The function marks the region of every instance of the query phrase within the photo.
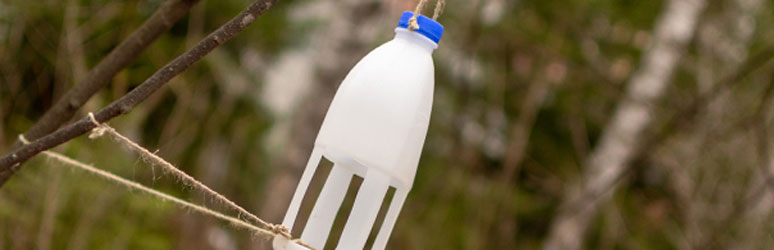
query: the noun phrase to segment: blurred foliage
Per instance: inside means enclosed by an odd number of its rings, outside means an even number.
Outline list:
[[[472,1],[450,0],[440,21],[447,29],[436,53],[436,93],[432,120],[416,181],[388,245],[389,249],[536,249],[541,246],[568,181],[579,179],[584,165],[650,39],[652,28],[664,5],[663,1],[583,0],[547,1]],[[267,71],[280,57],[313,42],[310,34],[328,24],[296,18],[299,7],[315,3],[311,0],[280,1],[242,33],[178,77],[127,115],[111,121],[112,125],[233,200],[259,215],[274,202],[265,195],[275,188],[269,185],[279,170],[300,166],[282,166],[282,157],[272,153],[290,146],[268,144],[272,126],[281,120],[260,100]],[[265,240],[211,219],[120,187],[78,171],[70,171],[37,156],[0,190],[0,249],[241,249],[269,247]],[[0,152],[8,152],[17,135],[28,129],[58,97],[85,75],[77,70],[80,57],[87,71],[154,12],[161,0],[107,1],[103,0],[35,1],[0,0]],[[691,227],[685,220],[691,210],[669,181],[673,169],[661,160],[665,151],[692,162],[686,169],[712,164],[712,172],[698,172],[691,179],[700,184],[704,179],[715,180],[718,188],[737,187],[732,196],[744,196],[744,185],[757,174],[754,156],[734,154],[735,141],[747,135],[720,121],[703,122],[728,139],[718,142],[709,139],[722,136],[708,133],[699,153],[685,153],[672,147],[699,129],[690,128],[676,132],[637,162],[625,185],[603,209],[586,237],[588,249],[684,249]],[[115,78],[112,84],[89,101],[82,111],[96,111],[124,94],[241,10],[250,1],[240,0],[203,1]],[[55,149],[60,152],[179,197],[216,206],[107,139],[79,138]],[[702,70],[719,72],[711,77],[713,81],[732,71],[722,70],[724,59],[720,55],[705,60],[699,39],[694,39],[674,77],[657,115],[660,119],[688,106],[701,92]],[[760,96],[773,77],[771,67],[765,67],[733,86],[719,117],[749,117],[766,96]],[[513,130],[532,87],[544,84],[547,92],[537,108],[523,157],[511,179],[503,182],[504,162],[510,153]],[[765,0],[752,19],[756,27],[743,53],[752,55],[772,46],[774,39],[774,5]],[[718,221],[702,223],[715,233],[717,246],[744,239],[744,230]],[[379,6],[376,12],[395,14],[415,3],[400,0],[370,1]],[[713,0],[700,21],[721,20],[730,1]],[[363,50],[353,47],[360,56],[389,37],[393,29],[385,29]],[[77,29],[82,52],[72,52],[64,39]],[[250,84],[242,86],[224,83],[232,75],[243,76]],[[711,208],[730,199],[710,198],[703,206]],[[713,188],[710,197],[727,195]],[[68,17],[74,20],[74,27],[66,27]],[[772,226],[765,226],[765,234],[771,235]],[[746,119],[727,120],[733,125]],[[771,225],[771,214],[763,217]]]

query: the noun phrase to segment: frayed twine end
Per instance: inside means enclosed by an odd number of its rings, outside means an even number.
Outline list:
[[[97,126],[91,131],[91,132],[88,137],[90,139],[96,139],[104,135],[107,129],[107,127],[97,121],[93,113],[89,111],[88,116],[93,124]]]

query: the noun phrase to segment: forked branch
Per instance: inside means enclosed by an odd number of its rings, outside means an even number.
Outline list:
[[[116,74],[126,67],[155,40],[170,29],[177,21],[186,15],[189,11],[199,0],[168,0],[163,3],[156,12],[137,29],[118,45],[93,68],[84,79],[60,97],[58,101],[38,119],[24,135],[28,139],[35,140],[54,131],[69,120],[96,92],[105,87]],[[22,145],[17,142],[14,147]]]
[[[272,6],[277,0],[256,0],[235,17],[202,40],[195,46],[176,58],[171,62],[157,71],[140,85],[119,99],[95,113],[95,117],[98,122],[103,123],[117,116],[128,113],[133,108],[177,75],[183,72],[192,65],[221,44],[226,42],[250,24]],[[89,117],[85,117],[48,135],[16,149],[0,158],[0,187],[19,169],[21,163],[41,152],[66,142],[87,132],[96,127]]]

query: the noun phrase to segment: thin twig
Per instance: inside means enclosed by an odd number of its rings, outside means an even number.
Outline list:
[[[715,86],[709,92],[696,98],[685,108],[673,113],[667,118],[665,123],[651,136],[647,137],[638,151],[633,154],[634,156],[632,162],[639,162],[645,160],[650,152],[668,137],[690,125],[694,124],[693,119],[711,102],[721,95],[729,91],[732,87],[755,71],[767,65],[774,57],[774,47],[767,47],[750,57],[734,72],[723,78],[718,82],[711,86]]]
[[[763,177],[763,182],[761,187],[753,187],[750,195],[733,204],[731,211],[721,220],[720,225],[709,230],[709,240],[703,243],[702,247],[696,249],[715,249],[720,245],[717,241],[718,237],[724,235],[731,229],[733,223],[740,221],[768,195],[774,194],[774,176],[772,173],[771,150],[769,146],[769,133],[765,117],[770,110],[773,100],[772,96],[774,93],[774,84],[769,84],[766,88],[757,107],[755,112],[752,117],[753,132],[757,134],[756,139],[756,148],[758,156],[758,175]]]
[[[677,111],[667,118],[665,124],[662,128],[655,132],[644,141],[642,147],[635,153],[630,166],[637,166],[648,158],[649,153],[671,136],[691,125],[694,118],[706,108],[708,104],[727,91],[735,84],[747,77],[752,73],[768,64],[771,59],[774,59],[774,46],[763,50],[747,60],[738,70],[716,83],[711,91],[695,99],[685,108]],[[602,196],[608,194],[624,179],[635,171],[635,168],[630,167],[613,178],[616,178],[605,187],[599,189],[594,193],[587,193],[573,202],[564,208],[569,211],[581,211],[588,208],[594,203],[600,200]],[[754,119],[746,119],[738,125],[733,127],[738,127],[743,124],[747,124]]]
[[[59,98],[57,102],[38,120],[32,126],[24,135],[28,139],[35,140],[54,131],[70,119],[85,102],[98,91],[108,85],[113,77],[128,65],[156,39],[165,33],[195,5],[200,0],[170,0],[164,2],[157,11],[136,30],[127,37],[96,65],[80,83],[76,85]],[[16,146],[21,146],[17,141]]]
[[[644,131],[653,121],[654,103],[661,98],[674,70],[678,65],[680,58],[693,36],[697,21],[706,4],[706,0],[670,0],[666,5],[663,13],[658,19],[654,32],[653,44],[644,53],[640,68],[630,78],[624,99],[620,101],[611,119],[605,127],[599,143],[585,164],[584,175],[586,182],[574,183],[567,188],[560,206],[559,212],[551,224],[548,236],[543,247],[544,250],[565,249],[580,249],[588,227],[602,203],[609,199],[610,195],[602,195],[598,199],[580,200],[579,198],[599,194],[610,194],[607,189],[614,189],[619,178],[629,169],[629,163],[644,139]],[[586,209],[569,209],[577,206],[579,200]]]
[[[250,24],[272,6],[277,0],[256,0],[245,10],[202,40],[197,45],[190,49],[156,72],[143,83],[119,99],[115,101],[95,114],[96,121],[103,123],[119,115],[125,114],[161,87],[171,79],[185,70],[221,44],[226,42]],[[97,126],[91,122],[90,117],[85,117],[48,135],[16,149],[0,158],[0,187],[19,169],[20,163],[41,152],[68,141],[91,130]]]
[[[632,160],[630,166],[639,166],[638,162],[645,161],[651,152],[664,141],[672,135],[684,129],[689,125],[693,124],[691,121],[706,108],[708,104],[727,91],[735,84],[747,77],[752,73],[766,65],[774,58],[774,47],[770,47],[762,50],[754,56],[748,59],[738,70],[724,78],[711,86],[715,86],[711,91],[695,99],[689,104],[687,108],[675,112],[667,118],[665,124],[656,132],[646,138],[638,151],[633,154]],[[601,201],[605,195],[610,195],[616,186],[622,182],[625,178],[633,173],[636,169],[632,167],[628,167],[617,175],[605,186],[598,189],[594,192],[589,192],[585,193],[573,200],[567,202],[566,206],[560,208],[560,213],[578,213],[592,209],[595,204]],[[767,191],[770,185],[774,187],[774,179],[766,178],[765,185],[767,186],[761,191]],[[756,192],[747,200],[756,200],[764,193]],[[752,119],[746,119],[739,124],[748,124]],[[732,214],[744,212],[735,210]]]

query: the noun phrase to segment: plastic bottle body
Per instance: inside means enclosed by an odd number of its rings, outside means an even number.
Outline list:
[[[321,127],[311,155],[282,224],[292,230],[301,202],[320,161],[324,157],[332,161],[334,165],[317,199],[301,236],[301,240],[319,250],[325,245],[334,221],[354,174],[363,179],[339,240],[337,249],[363,249],[390,186],[396,189],[373,245],[372,249],[384,249],[415,177],[418,163],[428,128],[433,99],[434,79],[434,68],[431,55],[441,34],[430,40],[427,35],[397,27],[395,38],[375,49],[358,62],[342,82],[331,104]],[[300,246],[282,237],[275,237],[274,249],[302,249]],[[408,18],[405,12],[400,22]]]
[[[340,85],[322,125],[315,144],[322,149],[323,155],[335,162],[340,162],[353,167],[355,172],[361,172],[360,168],[377,168],[394,178],[393,184],[409,188],[412,184],[427,131],[431,112],[434,84],[434,68],[431,55],[435,43],[420,35],[402,28],[398,28],[394,39],[373,50],[356,65]]]

